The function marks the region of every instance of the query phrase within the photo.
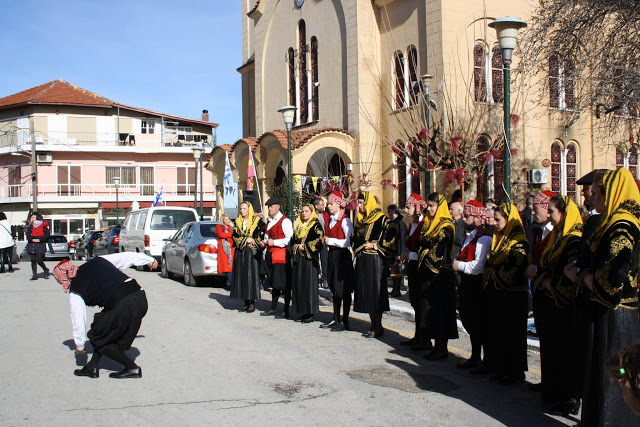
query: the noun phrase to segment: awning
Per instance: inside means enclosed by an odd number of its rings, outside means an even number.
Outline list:
[[[29,210],[18,210],[16,211],[4,211],[6,216],[12,226],[22,226],[26,225],[26,222],[28,218]]]

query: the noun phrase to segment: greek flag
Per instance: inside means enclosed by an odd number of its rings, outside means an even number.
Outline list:
[[[230,165],[228,154],[229,153],[225,153],[226,157],[225,158],[225,168],[223,180],[223,186],[227,192],[229,188],[232,187],[233,183],[233,178],[231,170]]]
[[[163,187],[161,187],[160,191],[156,194],[155,199],[152,205],[152,207],[159,206],[157,205],[162,205],[163,201],[162,199],[163,191]]]

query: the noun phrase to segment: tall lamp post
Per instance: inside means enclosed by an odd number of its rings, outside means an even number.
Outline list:
[[[288,163],[287,182],[288,180],[287,215],[291,219],[293,214],[292,201],[292,164],[291,141],[291,130],[294,122],[296,107],[292,106],[286,106],[279,109],[278,112],[282,113],[287,132],[287,143]]]
[[[511,200],[511,154],[510,150],[511,132],[510,127],[511,123],[510,102],[510,69],[512,58],[512,52],[516,48],[518,33],[520,29],[528,26],[525,22],[517,18],[509,17],[504,17],[496,19],[488,25],[496,30],[497,36],[502,54],[504,69],[504,120],[505,136],[504,159],[504,184],[506,196]]]
[[[201,145],[192,148],[196,168],[195,172],[196,178],[196,182],[194,198],[194,209],[197,209],[196,205],[196,201],[198,188],[198,178],[197,176],[200,171],[200,218],[202,221],[203,215],[203,187],[202,183],[203,179],[202,174],[202,157],[203,149]],[[199,162],[200,167],[198,172],[198,164]]]
[[[120,224],[119,223],[119,189],[121,178],[119,177],[113,177],[113,181],[115,186],[116,192],[116,218],[117,216],[116,225]]]
[[[429,83],[434,76],[427,74],[421,76],[422,87],[424,99],[424,112],[427,134],[427,140],[425,149],[425,153],[424,192],[424,199],[425,201],[431,192],[431,173],[429,169],[429,162],[428,157],[429,153],[430,131],[430,106],[429,93],[430,87]]]

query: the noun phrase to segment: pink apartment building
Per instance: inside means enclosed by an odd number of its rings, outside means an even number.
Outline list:
[[[203,166],[208,162],[214,141],[214,132],[217,124],[209,121],[208,112],[204,110],[201,119],[196,120],[125,105],[80,88],[62,80],[56,80],[0,99],[0,209],[10,219],[15,236],[22,238],[26,221],[34,207],[47,219],[55,233],[73,239],[90,229],[99,229],[122,220],[131,208],[151,206],[161,188],[163,204],[170,206],[194,206],[194,200],[206,219],[212,216],[216,194],[211,173],[194,160],[194,148],[201,148]]]

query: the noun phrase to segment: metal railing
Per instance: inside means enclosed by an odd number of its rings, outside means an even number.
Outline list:
[[[49,132],[35,132],[35,136],[36,144],[76,146],[136,146],[136,138],[141,141],[162,146],[173,146],[177,147],[186,146],[194,146],[206,141],[210,143],[211,137],[207,135],[181,135],[172,133],[156,134],[135,134],[100,132],[77,132],[51,131]],[[18,147],[29,143],[30,141],[28,130],[22,129],[6,132],[0,132],[0,148],[5,147]]]

